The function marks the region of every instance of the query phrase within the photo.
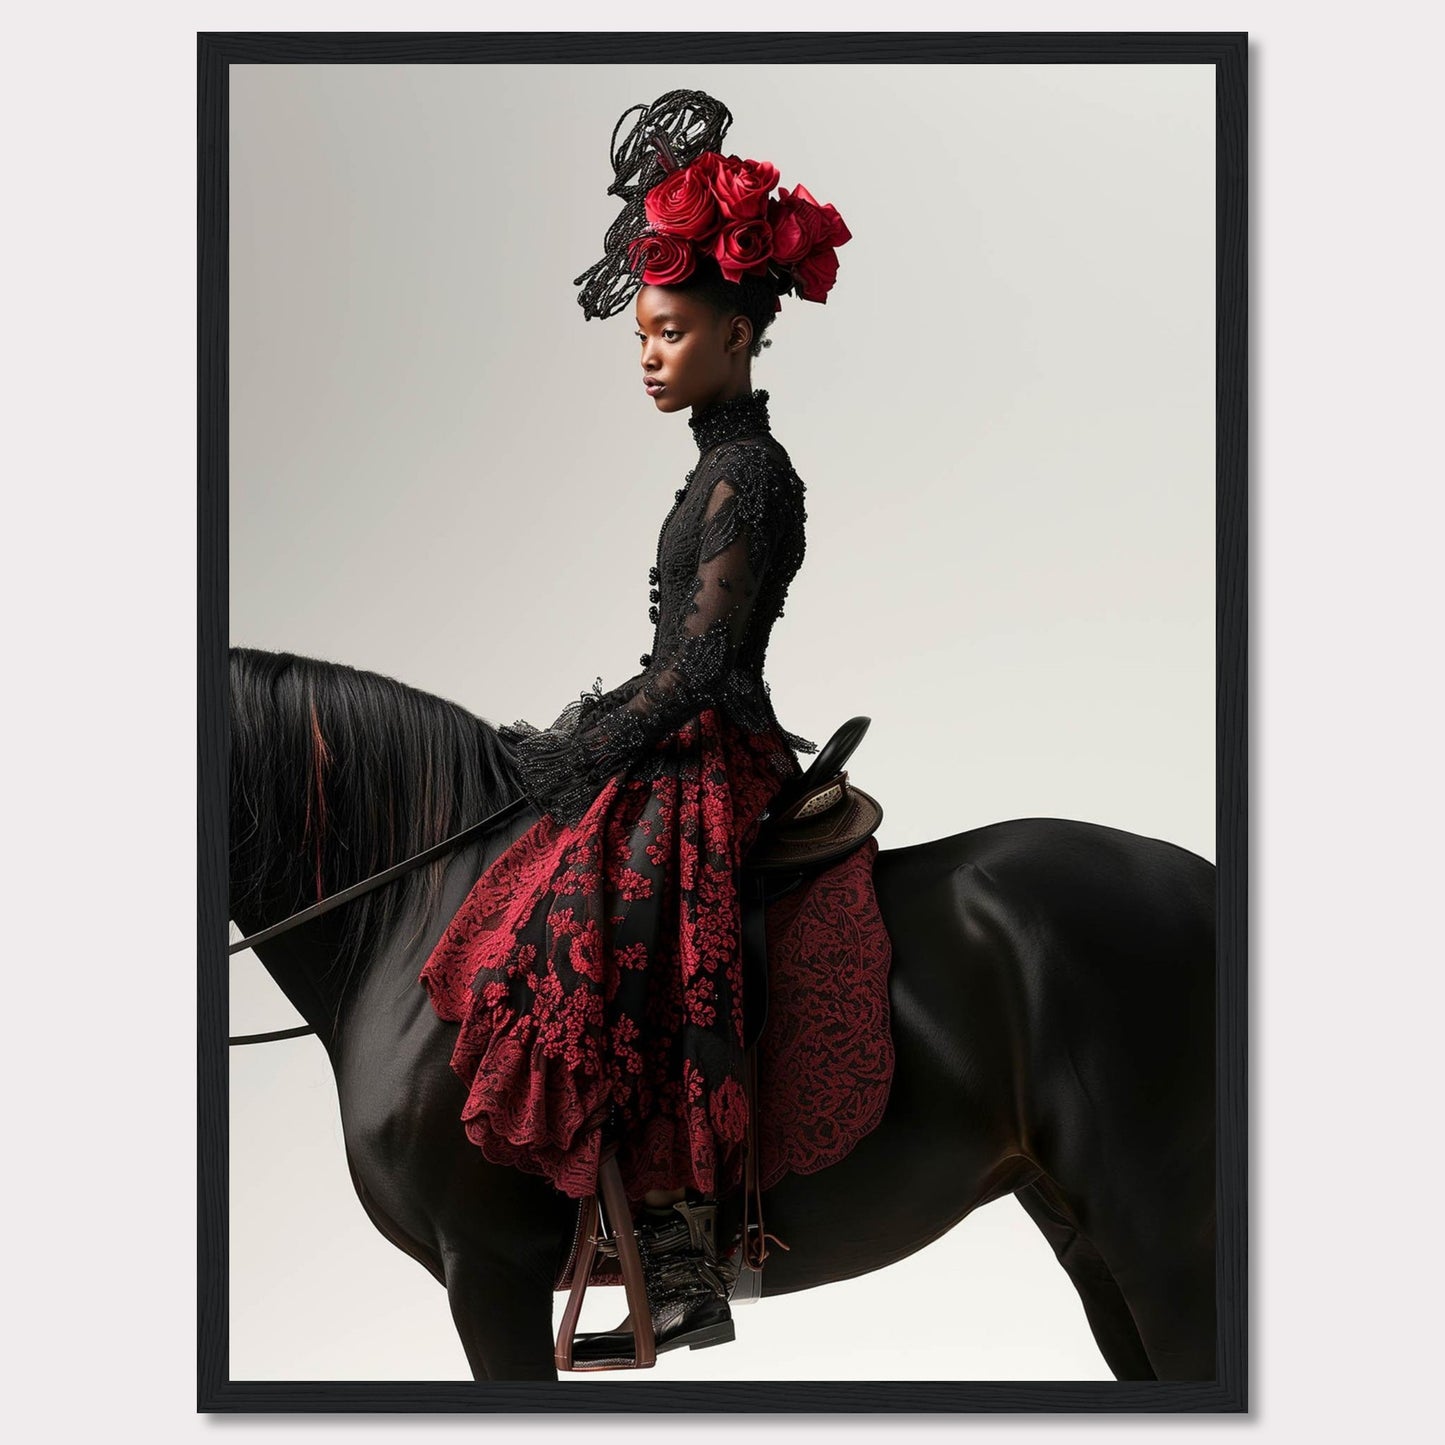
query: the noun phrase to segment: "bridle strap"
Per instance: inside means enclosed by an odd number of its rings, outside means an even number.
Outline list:
[[[242,1036],[232,1036],[227,1042],[232,1046],[266,1043],[316,1033],[315,1027],[303,1025],[287,1029]]]
[[[528,800],[525,794],[480,821],[416,854],[291,915],[277,923],[230,944],[228,948],[229,956],[269,941],[391,881],[409,871],[486,831],[527,804]],[[267,1042],[315,1032],[309,1025],[295,1028],[230,1038],[228,1042],[233,1045]]]
[[[427,848],[416,854],[291,915],[284,920],[228,945],[228,956],[268,941],[380,886],[483,832],[509,814],[518,810],[527,800],[524,795],[481,821]]]

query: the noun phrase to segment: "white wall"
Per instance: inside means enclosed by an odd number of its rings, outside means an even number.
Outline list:
[[[767,673],[783,725],[820,741],[851,714],[874,719],[850,771],[887,809],[879,843],[893,848],[1011,817],[1081,818],[1168,839],[1214,859],[1213,71],[1203,66],[791,67],[745,67],[232,67],[231,77],[231,641],[322,656],[390,674],[500,720],[547,721],[596,676],[618,683],[650,643],[646,580],[660,520],[695,453],[683,416],[661,417],[642,392],[630,314],[584,325],[571,280],[595,260],[618,203],[606,195],[610,129],[626,107],[682,85],[709,90],[735,113],[726,149],[768,160],[840,210],[854,233],[825,307],[787,299],[753,379],[771,392],[774,428],[809,487],[809,552],[771,646]],[[466,1378],[442,1290],[371,1228],[349,1187],[331,1078],[312,1039],[232,1052],[232,1378]],[[871,1277],[739,1310],[735,1346],[665,1357],[669,1378],[1108,1379],[1073,1289],[1022,1210],[1010,1200],[980,1212],[921,1254]],[[233,964],[232,1030],[282,1027],[295,1017],[250,954]],[[935,1283],[942,1274],[963,1282],[952,1300]]]

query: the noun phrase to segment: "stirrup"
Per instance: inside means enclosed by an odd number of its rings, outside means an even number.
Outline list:
[[[559,1370],[634,1369],[654,1367],[657,1356],[655,1333],[637,1235],[616,1160],[620,1140],[605,1141],[600,1151],[598,1192],[580,1201],[569,1297],[559,1327],[555,1348],[555,1364]],[[729,1305],[753,1302],[762,1298],[761,1278],[770,1242],[787,1251],[789,1245],[764,1228],[757,1129],[758,1093],[756,1046],[745,1049],[744,1088],[748,1106],[748,1125],[744,1149],[743,1214],[739,1241],[728,1257],[737,1256],[730,1267]],[[603,1333],[629,1335],[631,1347],[604,1361],[580,1361],[575,1358],[576,1334],[584,1297],[600,1254],[617,1258],[630,1314],[616,1331]],[[722,1328],[732,1329],[731,1319],[707,1328],[719,1330],[717,1338],[699,1342],[695,1347],[735,1338],[735,1334],[722,1335]],[[601,1234],[601,1210],[605,1207],[608,1235]],[[627,1327],[636,1321],[635,1335]]]
[[[735,1268],[717,1249],[716,1227],[719,1204],[716,1199],[681,1200],[666,1206],[644,1209],[639,1217],[638,1240],[650,1310],[655,1355],[685,1347],[695,1350],[731,1341],[736,1337],[729,1304]],[[634,1343],[630,1327],[633,1317],[631,1313],[616,1329],[590,1332],[573,1338],[573,1368],[626,1367],[633,1355]]]
[[[554,1362],[559,1370],[649,1368],[655,1365],[656,1351],[637,1236],[616,1159],[618,1142],[614,1140],[602,1147],[599,1168],[599,1192],[584,1201],[580,1244],[570,1295],[558,1330]],[[632,1358],[598,1363],[574,1363],[573,1352],[577,1324],[599,1246],[599,1202],[605,1210],[611,1245],[617,1253],[634,1328]]]

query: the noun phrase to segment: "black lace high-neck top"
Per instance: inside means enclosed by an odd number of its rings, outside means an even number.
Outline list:
[[[600,677],[545,730],[521,720],[498,731],[514,755],[529,799],[569,826],[577,823],[610,777],[623,770],[642,777],[658,761],[652,745],[708,706],[717,706],[748,731],[774,740],[773,764],[783,777],[798,769],[792,751],[816,753],[817,744],[780,728],[762,672],[770,634],[805,552],[804,485],[770,428],[766,390],[755,390],[697,411],[688,421],[699,453],[660,529],[656,564],[649,573],[653,648],[639,659],[644,670],[609,692],[602,692]]]

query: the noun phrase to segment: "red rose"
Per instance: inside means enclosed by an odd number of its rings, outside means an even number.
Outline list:
[[[801,299],[824,302],[836,279],[838,265],[835,248],[852,238],[847,225],[832,205],[820,205],[804,185],[791,189],[782,188],[777,199],[768,204],[768,218],[773,230],[773,260],[792,271]]]
[[[670,173],[647,193],[644,201],[645,215],[657,232],[671,234],[686,240],[702,241],[711,237],[723,220],[709,182],[709,168],[695,163]]]
[[[768,262],[772,254],[772,231],[766,220],[751,220],[742,222],[725,224],[714,243],[713,253],[725,278],[732,282],[738,281],[743,274],[766,274]]]
[[[838,260],[835,251],[830,247],[823,247],[814,251],[793,267],[800,298],[825,303],[827,293],[835,283],[838,269]]]
[[[733,221],[762,220],[766,214],[768,195],[779,179],[779,170],[773,163],[742,159],[735,155],[724,157],[712,152],[707,154],[714,158],[707,163],[706,170],[713,194],[725,218]]]
[[[792,266],[824,242],[821,209],[783,188],[778,198],[768,201],[767,217],[773,232],[773,259],[781,265]]]
[[[817,211],[821,218],[821,240],[823,244],[835,247],[851,239],[851,233],[841,217],[832,204],[820,205],[804,186],[800,184],[792,190],[792,197],[795,202],[799,201]]]
[[[645,285],[671,285],[682,281],[695,270],[696,260],[694,250],[690,242],[673,235],[650,233],[633,239],[628,246],[629,258],[634,271],[640,263],[643,268],[642,278]]]

